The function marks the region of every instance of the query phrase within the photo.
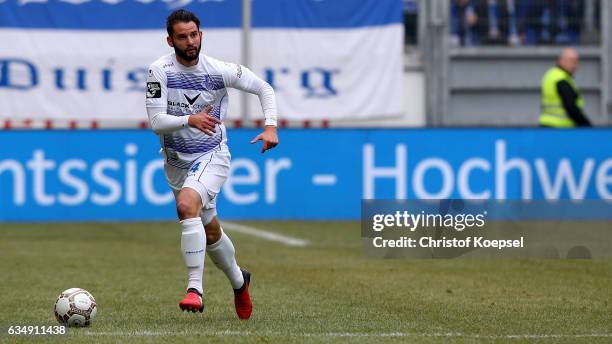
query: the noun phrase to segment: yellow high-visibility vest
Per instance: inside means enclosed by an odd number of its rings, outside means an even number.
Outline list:
[[[567,112],[563,106],[562,100],[557,91],[557,83],[563,80],[567,81],[578,96],[576,104],[579,109],[584,110],[584,100],[580,92],[576,86],[571,75],[559,67],[555,66],[549,70],[543,77],[541,85],[541,106],[540,125],[561,128],[570,128],[575,127],[574,121],[568,116]]]

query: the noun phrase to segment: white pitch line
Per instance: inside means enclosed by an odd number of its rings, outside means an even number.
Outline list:
[[[222,224],[222,228],[241,233],[272,241],[281,243],[288,246],[292,246],[303,247],[308,245],[309,241],[303,239],[287,236],[272,232],[263,230],[248,226],[224,221]]]
[[[574,334],[542,334],[544,335],[532,334],[496,335],[486,335],[455,333],[405,333],[401,332],[393,333],[354,333],[350,332],[344,333],[335,332],[325,333],[292,333],[261,331],[206,331],[197,333],[198,335],[213,336],[249,336],[253,335],[264,336],[314,337],[407,337],[420,338],[431,337],[450,338],[448,337],[459,338],[488,339],[550,339],[593,338],[612,338],[612,333]],[[85,332],[84,334],[88,336],[113,336],[136,337],[169,336],[192,336],[194,332],[150,331],[119,331],[115,332]]]

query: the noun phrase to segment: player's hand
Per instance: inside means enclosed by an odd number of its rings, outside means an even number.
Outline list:
[[[221,123],[221,121],[215,117],[209,115],[209,112],[214,108],[209,105],[202,111],[196,114],[189,116],[188,121],[189,126],[196,128],[200,130],[210,136],[214,136],[216,125]]]
[[[251,142],[251,145],[259,141],[263,141],[261,153],[265,153],[265,151],[273,148],[278,145],[277,126],[266,126],[263,132],[256,136]]]

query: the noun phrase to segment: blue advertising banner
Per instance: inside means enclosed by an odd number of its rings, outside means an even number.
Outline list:
[[[242,28],[242,0],[211,0],[207,1],[177,0],[160,1],[118,0],[111,1],[89,0],[2,0],[0,4],[0,27],[40,29],[111,30],[139,30],[164,28],[166,17],[173,10],[183,8],[194,12],[200,16],[202,26],[208,28]],[[402,23],[402,2],[398,0],[265,0],[252,2],[253,28],[354,28]]]
[[[226,219],[359,219],[361,199],[564,199],[612,200],[612,130],[458,129],[301,129],[280,130],[280,146],[265,154],[259,154],[259,148],[248,143],[259,131],[248,129],[229,130],[229,143],[232,154],[232,169],[218,200],[219,214]],[[173,197],[166,184],[156,136],[147,131],[0,131],[3,147],[0,151],[0,221],[162,220],[175,219]]]

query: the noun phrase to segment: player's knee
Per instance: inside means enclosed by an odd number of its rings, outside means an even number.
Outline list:
[[[177,213],[180,219],[182,220],[190,218],[199,217],[200,215],[200,211],[202,206],[199,194],[195,190],[188,188],[183,188],[179,193],[176,199],[176,203]]]
[[[219,230],[218,232],[208,233],[207,231],[206,235],[207,245],[211,245],[215,243],[220,240],[221,236],[221,232]]]
[[[220,225],[216,218],[214,218],[209,224],[205,225],[205,232],[207,245],[210,245],[216,243],[221,238],[222,234],[221,226]]]
[[[178,217],[182,220],[190,218],[199,217],[199,210],[200,206],[194,202],[187,199],[183,199],[179,197],[176,205]]]

